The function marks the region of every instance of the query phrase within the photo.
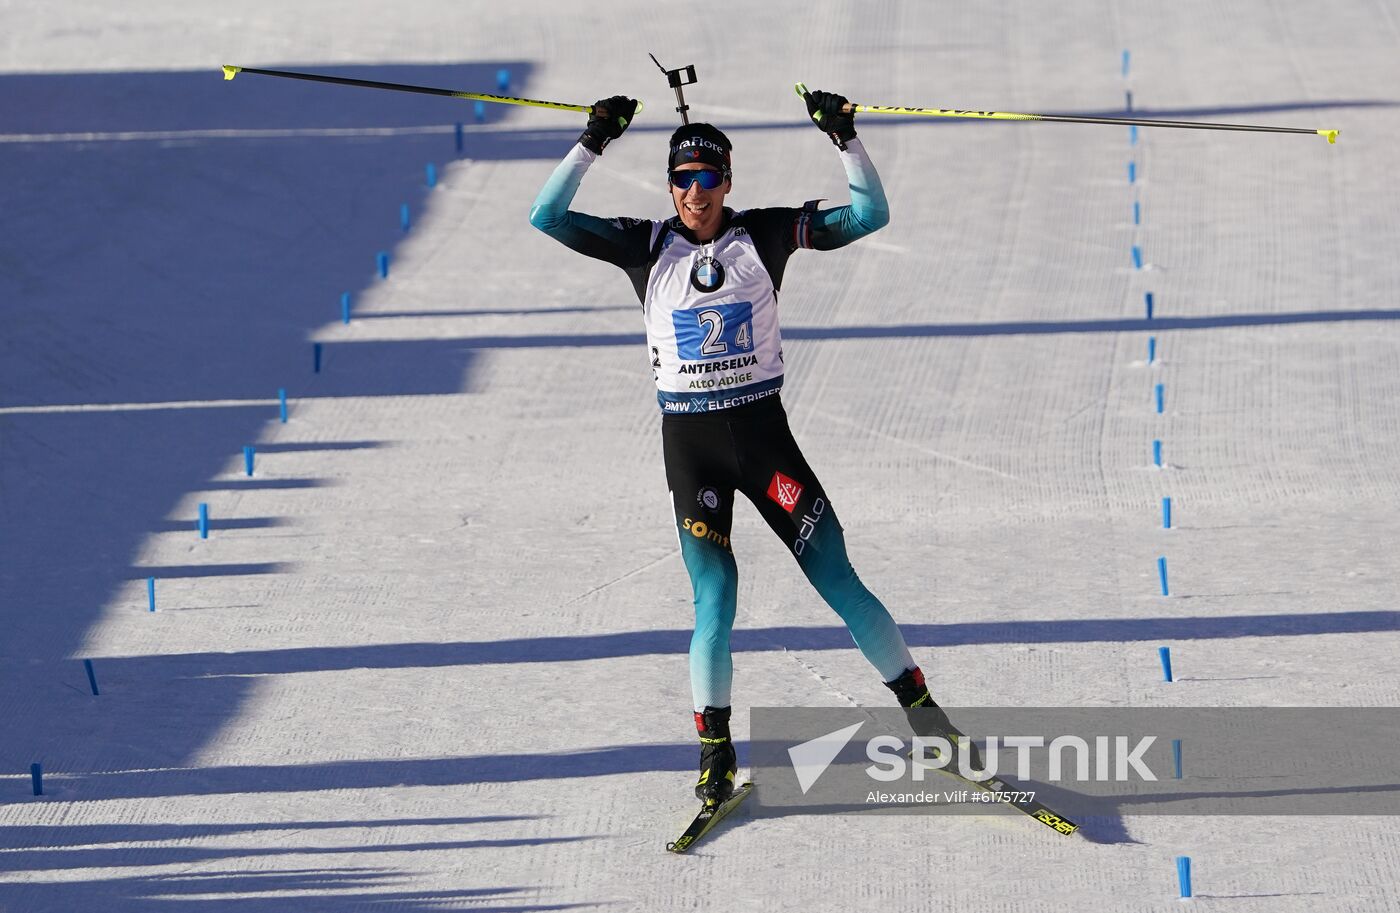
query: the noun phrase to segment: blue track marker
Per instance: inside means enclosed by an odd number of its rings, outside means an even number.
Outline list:
[[[406,233],[409,232],[411,225],[411,217],[410,208],[408,203],[402,203],[400,210],[401,231]]]
[[[435,188],[437,181],[437,170],[435,164],[429,162],[425,167],[425,175],[426,183],[429,188]]]
[[[1130,145],[1136,145],[1138,141],[1138,132],[1137,125],[1130,125]]]
[[[1146,319],[1150,321],[1154,318],[1154,296],[1152,292],[1145,292],[1145,299]]]
[[[1167,576],[1167,565],[1165,557],[1159,557],[1157,563],[1162,596],[1169,596]]]
[[[151,577],[147,579],[148,611],[152,613],[156,611],[155,584],[157,578]]]
[[[1171,497],[1162,497],[1162,520],[1164,529],[1172,529],[1171,501]]]
[[[1163,671],[1164,681],[1169,683],[1174,681],[1172,671],[1170,649],[1166,645],[1159,648],[1159,656]]]
[[[245,468],[245,474],[249,477],[253,476],[254,472],[255,448],[250,445],[243,447],[243,451]]]
[[[1150,336],[1148,340],[1148,352],[1147,361],[1149,365],[1155,364],[1156,360],[1156,336]]]
[[[502,68],[497,70],[497,87],[499,92],[504,93],[508,92],[510,87],[510,74],[507,68]]]
[[[1153,462],[1156,467],[1161,468],[1163,464],[1162,461],[1162,444],[1161,440],[1153,440]]]
[[[377,263],[377,269],[381,279],[387,279],[389,274],[389,254],[383,250],[377,253],[376,261]]]
[[[33,787],[33,795],[38,796],[43,796],[42,777],[42,768],[40,763],[33,763],[30,768]]]
[[[1130,184],[1136,182],[1136,164],[1133,160],[1128,163],[1128,179]]]
[[[1122,76],[1125,77],[1128,75],[1130,62],[1130,52],[1126,48],[1122,53],[1122,61],[1121,68]]]
[[[1182,739],[1172,739],[1172,745],[1175,779],[1182,779]]]
[[[351,297],[349,292],[343,292],[341,298],[341,314],[343,324],[349,324],[351,311]]]
[[[201,539],[207,539],[209,530],[209,520],[208,507],[207,503],[200,502],[198,506],[198,518],[197,525]]]
[[[479,100],[474,102],[474,117],[477,123],[482,123],[485,121],[486,113],[485,103]]]
[[[464,131],[463,124],[459,122],[455,124],[455,151],[460,155],[464,149]]]
[[[1160,383],[1155,385],[1154,391],[1156,412],[1160,414],[1164,412],[1164,384]]]
[[[98,687],[92,662],[90,659],[84,659],[84,665],[90,685],[91,691],[94,696],[98,696],[100,693]]]
[[[1143,261],[1141,247],[1137,245],[1133,245],[1131,248],[1131,253],[1134,269],[1141,270],[1143,266]]]
[[[1185,856],[1180,856],[1176,859],[1180,894],[1181,899],[1192,898],[1191,873],[1191,862],[1189,857]]]
[[[1133,205],[1133,219],[1135,225],[1141,225],[1141,209],[1140,202],[1135,201]]]
[[[285,388],[279,388],[278,393],[279,403],[280,419],[281,423],[287,423],[288,417],[287,394]]]
[[[323,344],[318,342],[313,344],[313,373],[320,373],[321,369],[323,353]]]

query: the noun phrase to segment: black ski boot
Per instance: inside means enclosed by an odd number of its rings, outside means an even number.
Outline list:
[[[905,711],[909,724],[915,735],[927,738],[942,737],[949,741],[954,751],[954,757],[945,769],[955,772],[959,771],[957,753],[962,750],[967,751],[970,770],[979,771],[984,770],[981,756],[977,746],[952,724],[945,711],[934,702],[926,686],[921,668],[915,666],[893,681],[884,683],[890,688]]]
[[[730,708],[706,707],[704,711],[695,713],[694,717],[701,744],[700,773],[695,789],[696,796],[707,806],[721,804],[733,794],[737,766],[736,757],[729,730]]]

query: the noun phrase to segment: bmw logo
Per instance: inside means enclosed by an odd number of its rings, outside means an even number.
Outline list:
[[[702,292],[713,292],[722,286],[725,280],[725,273],[721,264],[712,257],[707,256],[697,260],[690,273],[690,281],[695,289]]]

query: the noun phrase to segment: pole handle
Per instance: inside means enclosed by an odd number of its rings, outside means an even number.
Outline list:
[[[850,114],[859,112],[865,110],[865,107],[848,102],[841,107],[841,112],[845,114]],[[804,98],[810,93],[804,83],[800,82],[795,84],[795,89],[798,95]]]
[[[602,115],[606,113],[604,109],[600,109],[595,106],[586,106],[585,110],[591,115],[595,114]],[[643,101],[637,98],[634,116],[642,113],[644,106]]]

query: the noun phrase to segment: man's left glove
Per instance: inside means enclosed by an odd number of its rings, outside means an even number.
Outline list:
[[[637,106],[636,100],[620,95],[597,101],[590,115],[587,126],[578,141],[595,154],[601,154],[608,143],[622,135],[635,113]]]
[[[842,95],[820,91],[810,91],[803,96],[807,106],[809,114],[816,125],[830,136],[834,144],[844,152],[848,141],[855,138],[854,111],[847,112],[842,109],[849,104],[848,100]]]

